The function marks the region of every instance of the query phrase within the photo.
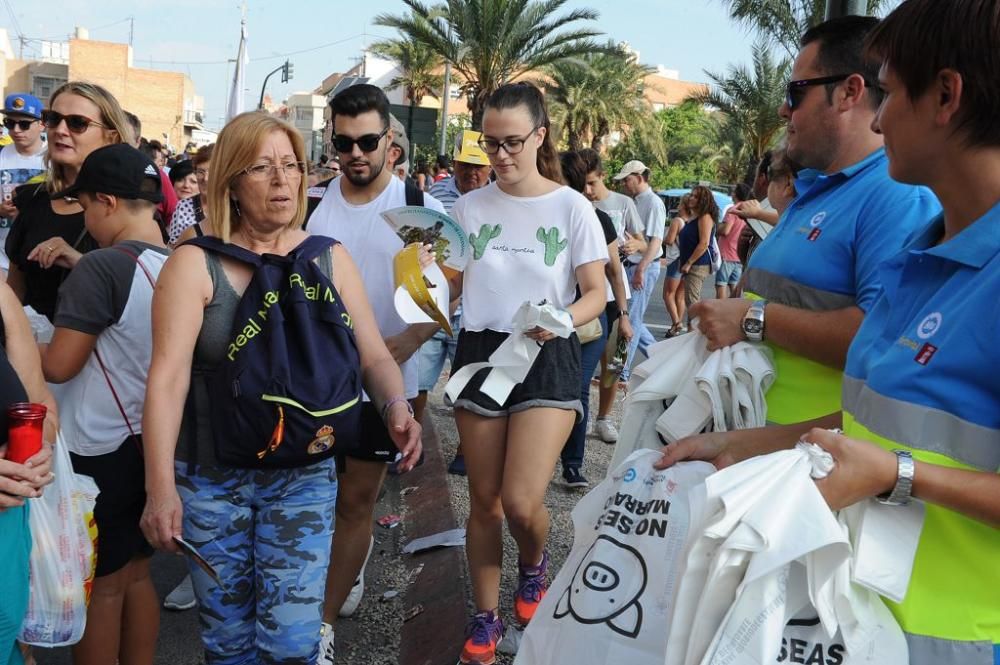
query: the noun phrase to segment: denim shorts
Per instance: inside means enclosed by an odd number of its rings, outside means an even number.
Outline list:
[[[737,261],[723,261],[720,269],[716,272],[715,281],[716,286],[724,286],[722,285],[736,286],[739,282],[741,278],[743,270],[742,262]]]
[[[581,346],[575,332],[568,338],[557,337],[544,343],[541,350],[523,382],[516,385],[504,403],[500,404],[479,390],[490,370],[485,368],[474,374],[453,404],[445,397],[446,404],[486,417],[502,417],[534,407],[549,407],[576,411],[578,420],[582,418],[583,411],[580,399],[581,363]],[[466,365],[484,361],[506,340],[510,333],[487,330],[476,332],[461,330],[453,373]]]
[[[431,339],[424,343],[417,352],[419,377],[417,389],[421,392],[428,392],[434,389],[441,375],[446,359],[454,366],[461,320],[459,316],[454,316],[450,321],[454,335],[450,337],[442,330],[438,330]]]
[[[666,270],[666,275],[667,279],[681,280],[681,274],[680,267],[681,265],[679,258],[667,265]]]

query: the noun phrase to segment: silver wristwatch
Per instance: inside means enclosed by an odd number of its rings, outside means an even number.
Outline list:
[[[742,330],[747,340],[753,342],[759,342],[763,341],[764,335],[764,328],[766,300],[753,301],[745,315],[742,322]]]
[[[884,504],[897,506],[908,504],[912,497],[912,490],[915,471],[915,463],[910,452],[903,450],[894,450],[897,460],[897,478],[896,483],[892,491],[878,496],[877,500]]]

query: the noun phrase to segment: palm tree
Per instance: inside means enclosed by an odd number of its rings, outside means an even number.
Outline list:
[[[800,36],[808,29],[823,21],[825,16],[826,0],[721,0],[728,7],[731,18],[747,27],[756,31],[773,43],[781,46],[792,57],[798,52]],[[873,15],[886,12],[891,6],[899,4],[900,0],[867,0],[867,14]]]
[[[444,85],[444,77],[437,73],[442,64],[440,57],[425,45],[409,39],[389,39],[372,44],[370,50],[375,54],[395,63],[401,74],[392,79],[387,89],[391,90],[402,88],[409,102],[410,110],[407,125],[407,136],[412,140],[413,109],[428,95],[437,98]]]
[[[694,94],[688,98],[699,103],[714,107],[724,115],[724,122],[730,131],[738,131],[746,148],[747,163],[755,165],[783,130],[784,122],[776,113],[783,102],[791,64],[787,58],[776,62],[767,43],[761,40],[752,47],[752,71],[741,65],[731,65],[726,75],[705,71],[714,85],[706,91]]]
[[[646,128],[652,116],[652,109],[643,95],[644,79],[656,69],[638,63],[636,56],[610,41],[604,51],[589,54],[580,58],[560,60],[542,70],[546,78],[537,81],[544,90],[553,122],[558,125],[570,149],[579,150],[587,140],[596,150],[610,133],[625,128]]]
[[[530,71],[538,71],[547,65],[603,49],[592,38],[602,33],[589,27],[569,28],[571,24],[598,19],[598,12],[588,9],[577,9],[556,17],[566,0],[447,0],[433,7],[419,0],[402,0],[413,12],[409,15],[379,14],[374,24],[396,29],[413,41],[424,45],[443,59],[450,62],[462,81],[460,88],[466,96],[474,127],[480,127],[485,101],[498,87]]]

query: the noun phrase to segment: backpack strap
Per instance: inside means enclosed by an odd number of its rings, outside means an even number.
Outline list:
[[[424,192],[409,179],[404,179],[405,193],[405,204],[408,206],[424,206]]]
[[[259,267],[263,263],[260,255],[232,243],[226,243],[214,236],[200,236],[185,241],[182,245],[191,245],[196,246],[206,251],[222,255],[243,263],[248,264],[255,268]]]
[[[328,252],[331,247],[338,243],[338,241],[328,236],[316,235],[310,235],[289,254],[296,260],[310,261],[316,258],[325,252]]]

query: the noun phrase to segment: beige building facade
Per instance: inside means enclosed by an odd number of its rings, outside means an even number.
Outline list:
[[[82,80],[99,84],[114,94],[125,109],[137,115],[142,121],[144,137],[166,143],[181,151],[203,128],[204,99],[197,95],[193,81],[182,73],[133,67],[133,49],[127,44],[89,40],[86,30],[78,28],[75,37],[64,43],[43,44],[41,59],[35,60],[15,59],[6,34],[0,35],[0,48],[4,57],[0,70],[0,80],[4,95],[16,92],[28,92],[37,96],[46,104],[53,90],[68,80]]]

